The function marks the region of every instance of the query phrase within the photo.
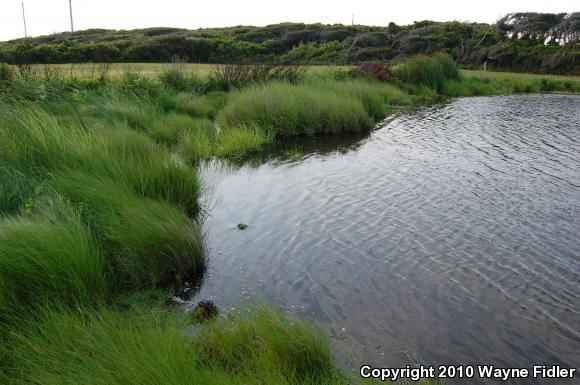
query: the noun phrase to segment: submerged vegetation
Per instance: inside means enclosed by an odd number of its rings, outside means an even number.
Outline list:
[[[259,68],[219,69],[203,78],[176,66],[156,80],[128,71],[120,77],[67,78],[51,73],[30,77],[17,74],[11,66],[0,67],[0,384],[163,384],[198,383],[219,384],[341,384],[351,382],[331,359],[328,342],[321,331],[261,307],[247,315],[230,315],[220,320],[189,327],[178,313],[152,306],[120,306],[120,299],[132,292],[149,292],[179,286],[183,280],[203,275],[205,260],[200,225],[205,212],[198,202],[203,189],[196,170],[200,160],[216,157],[242,158],[264,146],[294,136],[317,136],[368,131],[392,110],[434,97],[544,91],[580,91],[579,82],[555,79],[472,77],[462,75],[454,61],[445,54],[418,56],[392,66],[381,66],[370,72],[364,68],[309,74],[293,69]],[[303,157],[297,149],[285,154],[291,161]]]

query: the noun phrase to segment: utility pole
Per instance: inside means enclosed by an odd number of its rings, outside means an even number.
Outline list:
[[[73,20],[72,5],[72,0],[69,0],[69,8],[70,16],[71,32],[74,32]]]
[[[351,18],[351,26],[354,26],[354,13]]]
[[[23,22],[24,26],[25,38],[27,38],[27,29],[25,15],[24,3],[22,0],[21,4],[22,6],[22,10]]]

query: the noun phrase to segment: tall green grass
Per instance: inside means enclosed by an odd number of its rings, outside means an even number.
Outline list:
[[[62,118],[35,106],[23,104],[12,110],[3,109],[0,124],[0,178],[10,184],[2,187],[2,213],[22,216],[14,219],[5,219],[1,225],[4,251],[0,252],[0,270],[3,302],[8,305],[19,302],[27,303],[27,298],[51,297],[56,301],[70,302],[72,297],[83,303],[88,298],[83,288],[93,288],[93,298],[110,298],[110,294],[130,289],[145,288],[178,281],[187,274],[203,270],[204,261],[200,228],[195,220],[199,213],[200,184],[195,169],[185,164],[163,147],[156,144],[143,133],[133,131],[118,121],[111,121],[111,125],[93,126],[75,117]],[[69,204],[79,214],[77,219],[54,217],[49,220],[33,214],[48,198],[61,195],[64,202],[55,211],[67,212]],[[91,271],[97,281],[106,276],[106,285],[93,283],[90,279]],[[31,282],[25,292],[14,291],[23,282]],[[26,253],[17,258],[13,254],[19,249]],[[27,240],[34,248],[26,249]],[[54,236],[60,231],[61,237]]]
[[[202,273],[204,261],[199,228],[179,209],[167,203],[140,197],[128,189],[124,188],[108,178],[89,176],[80,172],[59,172],[54,175],[54,187],[83,209],[84,218],[101,244],[105,254],[108,258],[108,275],[111,282],[118,289],[136,289],[158,284],[178,282],[189,272]]]
[[[249,315],[239,315],[195,328],[189,337],[184,330],[186,325],[173,314],[154,310],[134,310],[123,312],[100,308],[96,311],[81,308],[76,311],[50,310],[42,317],[42,321],[25,319],[20,323],[18,332],[13,333],[7,343],[10,347],[9,368],[5,369],[17,384],[70,385],[137,385],[222,384],[303,385],[348,384],[348,379],[336,367],[330,353],[328,341],[321,331],[295,319],[288,319],[278,313],[261,307],[256,309]]]
[[[132,131],[123,126],[114,126],[107,129],[96,131],[86,127],[82,121],[62,123],[54,116],[42,110],[32,107],[28,107],[12,112],[4,112],[4,118],[0,124],[0,132],[2,156],[24,168],[33,168],[35,173],[41,175],[49,171],[67,169],[81,169],[95,175],[106,176],[129,187],[138,194],[151,199],[160,199],[179,206],[195,216],[199,210],[198,201],[200,186],[195,169],[183,164],[166,149],[158,146],[145,136]]]
[[[154,102],[165,112],[174,112],[187,114],[193,117],[202,118],[208,118],[213,119],[217,113],[226,103],[226,93],[219,91],[213,91],[203,95],[199,95],[192,92],[181,92],[176,94],[169,92],[160,94]]]
[[[108,296],[108,285],[105,269],[105,259],[88,227],[84,225],[78,212],[60,198],[47,198],[37,204],[35,215],[0,219],[0,321],[12,321],[35,308],[39,303],[53,302],[65,304],[85,304],[98,303]]]
[[[547,78],[536,78],[532,77],[528,78],[523,77],[505,78],[473,77],[464,76],[458,80],[449,80],[445,82],[441,91],[443,95],[456,97],[465,96],[492,95],[504,94],[521,93],[558,92],[571,92],[571,86],[559,80],[554,80]]]
[[[268,130],[263,130],[260,126],[249,124],[251,125],[239,125],[222,129],[218,137],[213,151],[217,156],[240,158],[250,153],[257,151],[266,144],[274,142],[275,138],[273,132]]]
[[[225,127],[232,127],[242,125],[256,125],[277,137],[286,137],[302,135],[332,134],[367,131],[378,121],[386,117],[389,107],[393,105],[410,105],[413,99],[405,92],[390,84],[361,80],[345,80],[339,81],[323,77],[314,77],[298,84],[278,83],[271,83],[232,92],[227,104],[218,116],[218,122]]]
[[[0,216],[17,214],[23,205],[31,195],[36,185],[36,181],[29,177],[19,170],[7,164],[0,166]]]
[[[224,127],[231,127],[256,124],[263,129],[271,132],[280,137],[347,132],[357,132],[370,129],[373,125],[373,121],[366,111],[362,101],[353,95],[339,94],[327,92],[317,87],[301,84],[273,83],[233,92],[230,96],[229,102],[219,115],[218,120]]]
[[[353,96],[361,100],[367,114],[375,120],[384,119],[387,115],[389,106],[403,106],[410,105],[413,100],[410,95],[399,88],[391,84],[368,80],[361,80],[355,79],[339,81],[331,79],[315,79],[309,83],[327,93]]]
[[[416,55],[391,68],[395,77],[399,79],[401,82],[411,84],[417,86],[425,86],[437,91],[439,93],[443,93],[443,88],[447,80],[459,80],[460,76],[458,65],[446,54],[439,53],[432,56],[420,55]]]

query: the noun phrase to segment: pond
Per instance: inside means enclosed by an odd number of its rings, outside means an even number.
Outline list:
[[[409,364],[493,364],[505,367],[529,367],[534,364],[558,364],[580,368],[580,95],[518,95],[514,96],[464,98],[396,114],[365,137],[287,143],[285,149],[236,166],[210,161],[203,168],[209,214],[204,227],[210,254],[209,268],[202,286],[195,298],[211,298],[224,309],[241,307],[260,298],[283,309],[318,321],[329,331],[337,356],[354,371],[363,362],[387,367]],[[238,222],[249,226],[241,231]]]

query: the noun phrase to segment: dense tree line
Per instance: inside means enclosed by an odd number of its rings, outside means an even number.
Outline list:
[[[422,21],[403,26],[392,23],[385,27],[285,23],[260,27],[242,26],[223,28],[190,30],[173,28],[154,28],[126,31],[95,29],[16,40],[0,43],[0,61],[12,63],[127,62],[167,62],[177,57],[190,62],[217,63],[255,63],[328,64],[357,64],[362,62],[393,60],[416,54],[429,54],[443,50],[464,66],[480,67],[485,63],[490,67],[520,71],[566,73],[579,73],[580,53],[579,49],[580,25],[580,13],[563,14],[513,13],[507,15],[494,24],[479,23]]]

